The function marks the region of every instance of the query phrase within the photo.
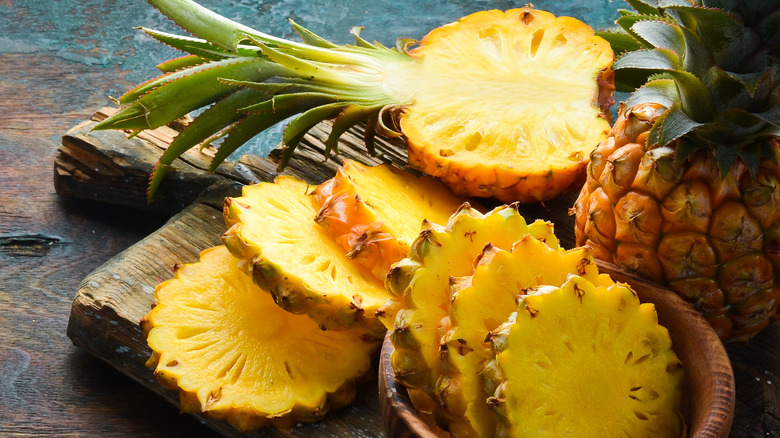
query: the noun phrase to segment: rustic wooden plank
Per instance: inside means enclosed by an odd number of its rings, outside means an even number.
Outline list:
[[[167,222],[163,227],[108,261],[83,280],[73,302],[67,333],[74,343],[150,389],[178,407],[178,396],[175,392],[164,389],[156,382],[152,371],[144,365],[151,353],[141,332],[139,321],[150,309],[154,301],[153,291],[159,283],[172,277],[174,265],[195,262],[202,250],[221,243],[219,237],[225,230],[220,208],[225,192],[221,192],[193,204]],[[368,382],[360,386],[357,400],[352,406],[330,413],[325,420],[316,424],[302,424],[289,431],[261,430],[248,436],[284,437],[295,436],[320,437],[377,437],[383,433],[378,411],[378,400],[375,383]],[[238,432],[225,422],[204,416],[194,415],[223,436],[247,436]]]
[[[142,132],[132,137],[122,131],[91,131],[96,124],[117,111],[113,108],[105,107],[94,113],[90,119],[78,124],[64,134],[54,165],[54,185],[58,194],[74,198],[94,200],[172,215],[193,202],[204,189],[220,181],[235,181],[243,183],[270,181],[279,173],[277,169],[282,150],[278,147],[267,157],[252,155],[241,156],[235,163],[227,161],[221,164],[213,175],[206,172],[216,151],[213,147],[191,149],[172,164],[153,201],[148,203],[146,194],[149,178],[161,155],[175,137],[190,121],[186,118],[180,119],[167,126]],[[377,157],[370,156],[364,148],[362,128],[358,127],[342,135],[338,153],[325,160],[324,140],[330,132],[330,123],[323,122],[312,130],[302,141],[284,173],[296,176],[307,181],[318,183],[330,178],[345,158],[374,165],[388,161],[403,167],[406,157],[402,143],[380,138],[376,140]]]
[[[64,135],[54,163],[54,185],[58,194],[74,198],[94,200],[146,210],[174,214],[194,201],[204,189],[225,178],[246,182],[240,175],[234,172],[232,162],[221,166],[217,174],[205,173],[213,151],[193,149],[172,167],[153,202],[149,203],[146,194],[149,178],[164,149],[170,142],[176,131],[168,126],[130,138],[121,131],[91,131],[97,122],[113,112],[111,108],[103,108],[94,114],[91,119],[81,123],[71,129]]]

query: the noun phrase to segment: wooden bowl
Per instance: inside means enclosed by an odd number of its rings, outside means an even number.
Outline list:
[[[609,273],[615,281],[629,283],[636,292],[642,302],[650,302],[655,304],[660,323],[668,329],[676,352],[684,364],[686,373],[683,409],[689,438],[728,438],[734,413],[735,395],[735,382],[730,360],[723,345],[714,331],[702,316],[672,291],[651,284],[626,269],[608,263],[598,262],[600,272]],[[439,438],[449,436],[446,432],[428,424],[417,413],[409,400],[404,387],[396,381],[390,362],[393,347],[387,336],[382,347],[379,374],[380,403],[387,435],[394,438],[414,437],[425,438]]]

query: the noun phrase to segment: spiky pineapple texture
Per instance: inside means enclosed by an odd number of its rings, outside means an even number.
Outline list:
[[[637,11],[622,11],[623,16],[616,21],[621,31],[599,33],[610,41],[619,56],[612,68],[616,70],[616,84],[621,90],[634,91],[625,106],[626,110],[641,103],[658,103],[667,109],[649,132],[650,145],[666,146],[674,141],[676,149],[675,163],[679,165],[698,150],[707,149],[715,156],[723,177],[738,158],[754,172],[762,158],[774,160],[773,143],[780,134],[780,34],[780,2],[776,0],[761,1],[713,0],[708,1],[660,0],[656,5],[644,0],[628,0]]]
[[[635,11],[624,11],[617,23],[622,30],[602,34],[620,54],[614,65],[618,86],[628,90],[640,85],[624,105],[609,137],[592,152],[585,185],[575,205],[577,243],[591,245],[599,258],[624,265],[669,286],[702,311],[724,340],[747,340],[778,317],[780,265],[777,258],[780,196],[780,168],[778,162],[780,127],[780,4],[777,0],[748,2],[663,0],[655,4],[640,0],[629,0]]]

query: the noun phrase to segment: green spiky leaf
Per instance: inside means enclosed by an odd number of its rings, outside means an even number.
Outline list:
[[[155,81],[159,86],[151,88],[137,98],[129,105],[97,125],[94,129],[98,130],[111,129],[127,129],[136,130],[153,129],[164,125],[197,109],[215,102],[222,97],[235,90],[235,86],[219,81],[219,78],[232,76],[259,81],[275,73],[285,71],[279,66],[257,58],[234,58],[202,65],[172,74],[160,81]],[[208,86],[208,92],[195,93],[191,90]],[[176,105],[169,104],[176,101]]]
[[[283,133],[283,141],[287,147],[294,148],[308,131],[324,119],[330,119],[335,117],[343,111],[348,104],[341,102],[337,102],[316,107],[305,111],[288,124]]]
[[[753,53],[759,46],[760,42],[756,34],[744,26],[736,16],[727,12],[713,9],[706,9],[689,5],[685,6],[670,6],[664,12],[677,16],[679,21],[683,23],[696,23],[696,26],[687,26],[695,30],[702,39],[718,65],[727,70],[734,71],[739,71],[747,56]]]
[[[633,37],[620,28],[600,31],[595,32],[598,36],[606,40],[610,45],[615,53],[619,55],[624,52],[628,52],[638,50],[643,47]]]
[[[157,65],[158,70],[164,73],[170,73],[189,68],[195,67],[208,62],[208,60],[196,55],[189,55],[177,58],[161,63]]]
[[[658,9],[654,1],[650,0],[625,0],[629,5],[640,14],[647,15],[658,15],[659,13]]]
[[[652,46],[656,48],[668,50],[676,54],[681,58],[686,54],[686,44],[683,33],[679,25],[660,20],[643,20],[635,23],[632,27],[633,31]]]
[[[703,123],[696,122],[685,113],[679,104],[674,104],[666,111],[658,133],[658,144],[665,146],[685,135],[704,125]]]
[[[226,18],[200,5],[188,0],[149,0],[149,3],[170,19],[189,32],[212,43],[229,52],[237,52],[237,45],[249,35],[257,33],[256,31]]]
[[[324,154],[327,159],[332,151],[338,152],[338,139],[348,130],[358,124],[367,121],[371,116],[375,117],[381,108],[379,107],[365,107],[361,105],[351,104],[342,111],[334,121],[331,131],[326,141]]]
[[[338,47],[338,45],[323,38],[317,35],[305,28],[301,26],[294,21],[290,19],[289,21],[304,43],[317,47],[326,48],[334,48]]]
[[[668,108],[679,100],[677,88],[673,79],[657,79],[649,82],[634,92],[626,102],[626,107],[630,108],[643,103],[656,103]]]

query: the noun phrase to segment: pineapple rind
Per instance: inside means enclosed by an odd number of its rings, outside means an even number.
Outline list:
[[[383,282],[391,265],[405,257],[411,243],[419,234],[423,220],[442,224],[467,200],[455,197],[445,185],[428,176],[417,177],[387,164],[376,166],[368,166],[347,159],[339,169],[335,177],[311,192],[322,206],[317,216],[317,222],[327,228],[348,253],[351,259],[367,268]]]
[[[510,252],[493,247],[486,248],[473,275],[453,290],[449,312],[452,326],[442,342],[443,359],[447,364],[438,385],[438,394],[445,393],[449,397],[438,401],[456,416],[465,416],[467,420],[458,426],[466,431],[460,431],[459,436],[491,436],[495,429],[495,420],[485,401],[488,396],[484,389],[480,375],[485,363],[493,357],[490,345],[487,340],[489,333],[516,311],[517,301],[523,295],[536,293],[536,287],[563,284],[570,275],[580,275],[594,282],[610,281],[607,276],[599,276],[595,263],[586,247],[562,252],[551,248],[528,234],[514,244]],[[460,389],[451,393],[442,389],[443,383]]]
[[[780,149],[774,148],[775,160],[763,160],[753,176],[742,162],[737,162],[725,178],[721,177],[716,160],[701,152],[694,154],[679,167],[674,163],[677,143],[662,147],[648,143],[647,134],[664,110],[659,104],[644,103],[626,109],[616,123],[609,137],[595,149],[587,175],[587,181],[574,205],[576,244],[591,246],[597,258],[626,266],[654,280],[665,284],[699,310],[725,342],[745,342],[779,317],[780,301],[778,294],[776,252],[779,241],[771,226],[780,215],[778,207],[780,174]],[[615,179],[619,169],[614,163],[617,157],[626,157],[623,166],[630,169],[624,177]],[[626,155],[620,149],[641,147],[642,154],[636,156]],[[619,189],[616,180],[631,180],[626,189]]]
[[[491,341],[497,355],[490,367],[488,387],[497,389],[488,403],[499,412],[497,436],[530,437],[585,437],[624,436],[681,437],[685,429],[680,411],[684,373],[681,363],[672,349],[668,331],[658,324],[654,306],[648,303],[640,303],[635,293],[624,284],[596,285],[582,277],[573,276],[565,283],[544,292],[523,297],[512,317],[492,333]]]
[[[360,328],[338,331],[323,331],[307,316],[286,312],[273,302],[270,295],[255,285],[240,266],[241,262],[222,245],[202,251],[199,262],[178,267],[173,279],[160,283],[155,292],[157,304],[141,323],[153,354],[147,365],[155,368],[155,375],[164,387],[180,392],[182,412],[200,412],[227,421],[240,430],[250,430],[270,425],[287,428],[297,421],[314,421],[322,418],[327,411],[351,403],[355,394],[355,381],[368,371],[380,343]]]
[[[242,197],[226,199],[224,215],[229,228],[222,240],[233,254],[244,260],[243,266],[260,287],[269,291],[278,305],[293,313],[307,314],[325,330],[342,330],[356,325],[364,327],[377,338],[381,338],[386,328],[373,316],[388,297],[382,283],[372,277],[370,273],[352,262],[324,228],[314,222],[319,205],[310,194],[311,186],[292,177],[280,176],[272,183],[262,183],[244,187]]]

